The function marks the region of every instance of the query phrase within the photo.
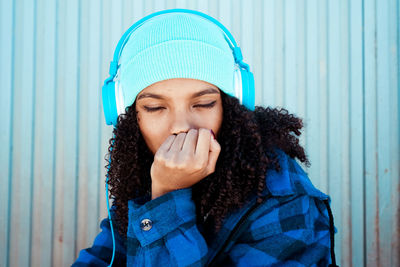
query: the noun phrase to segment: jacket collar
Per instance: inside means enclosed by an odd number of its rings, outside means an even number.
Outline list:
[[[302,194],[307,195],[318,198],[322,200],[328,199],[329,197],[314,187],[309,178],[307,174],[296,161],[295,159],[291,158],[281,150],[277,149],[277,155],[281,169],[278,173],[275,169],[268,169],[266,177],[266,188],[264,192],[265,196],[269,194],[279,197],[280,196],[300,195]]]

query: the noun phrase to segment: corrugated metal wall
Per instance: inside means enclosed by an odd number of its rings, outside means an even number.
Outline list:
[[[71,0],[65,1],[0,0],[0,75],[1,85],[0,112],[2,116],[0,162],[1,175],[0,200],[0,266],[68,266],[75,260],[80,249],[90,246],[99,230],[99,222],[106,214],[104,157],[106,153],[111,129],[105,126],[101,102],[101,86],[107,75],[109,62],[119,37],[133,23],[145,15],[167,8],[187,8],[202,11],[218,19],[232,32],[242,49],[245,61],[252,67],[256,81],[256,105],[282,106],[304,119],[305,127],[302,143],[306,146],[313,167],[307,170],[316,187],[331,195],[336,225],[338,229],[336,251],[341,266],[399,266],[399,207],[400,177],[399,156],[399,90],[400,6],[397,0],[346,0],[192,1]]]

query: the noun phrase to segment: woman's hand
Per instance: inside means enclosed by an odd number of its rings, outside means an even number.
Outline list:
[[[152,199],[156,198],[162,195],[175,190],[189,187],[195,184],[207,176],[215,171],[215,167],[221,148],[221,147],[209,129],[201,128],[199,130],[191,129],[186,133],[181,133],[177,135],[170,135],[159,148],[155,154],[153,163],[150,171],[152,182]]]

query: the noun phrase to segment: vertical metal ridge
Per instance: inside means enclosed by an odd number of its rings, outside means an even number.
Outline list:
[[[286,46],[286,44],[287,46],[285,37],[286,33],[286,26],[287,28],[286,21],[286,1],[283,1],[282,8],[282,27],[283,31],[282,38],[282,46],[283,51],[282,55],[282,103],[281,103],[284,108],[286,105],[286,89],[285,91],[286,85],[286,71],[285,73],[286,67],[286,51],[287,51]]]
[[[351,127],[352,120],[351,119],[351,115],[349,115],[348,122],[349,131],[348,132],[348,148],[349,170],[348,168],[349,182],[348,198],[350,204],[348,221],[349,227],[349,243],[348,248],[350,257],[348,263],[350,267],[354,266],[352,263],[353,247],[352,232],[353,226],[353,222],[351,214],[352,208],[352,201],[351,203],[352,195],[351,172],[352,166],[353,164],[351,154],[352,150]],[[349,92],[347,105],[348,105],[349,114],[351,113],[352,107],[352,97],[351,99],[352,86],[351,82],[352,78],[352,68],[351,51],[351,45],[352,41],[351,34],[351,23],[352,25],[351,16],[351,6],[350,1],[347,4],[347,13],[348,21],[347,30],[348,28],[347,34],[347,38],[348,42],[347,46],[348,52],[348,86]]]
[[[102,144],[101,139],[101,131],[103,122],[102,115],[103,110],[102,109],[102,95],[101,86],[100,88],[99,99],[98,99],[100,106],[98,110],[98,127],[99,131],[97,137],[98,135],[98,148],[99,146],[98,154],[96,158],[98,159],[97,167],[99,171],[99,176],[101,176],[101,169],[103,168],[102,163],[103,162],[99,160],[101,157],[101,148]],[[99,39],[103,41],[103,12],[100,12],[99,17]],[[97,200],[97,209],[96,214],[97,218],[100,218],[100,210],[101,206],[100,203],[101,199],[100,197],[103,192],[104,194],[104,191],[99,191],[99,193],[96,198]],[[99,42],[99,62],[103,62],[103,53],[102,55],[103,47],[103,42]],[[102,71],[101,64],[99,64],[98,69],[98,77],[100,77],[100,87],[102,84],[101,80],[103,79],[102,75]],[[97,188],[100,188],[100,185],[103,177],[97,177],[97,185],[96,183]],[[100,10],[104,9],[103,8],[103,0],[100,0],[100,6],[101,6]]]
[[[397,55],[397,120],[398,118],[397,126],[399,129],[400,125],[400,106],[399,108],[400,102],[400,1],[396,0],[397,7],[396,5],[396,10],[397,32],[396,30],[397,36],[397,51],[396,49]],[[393,219],[396,220],[395,226],[400,227],[400,205],[398,202],[397,205],[397,211],[394,212],[397,214],[397,217]],[[399,150],[400,146],[400,132],[398,129],[397,131],[398,135],[397,140],[397,147]],[[398,175],[399,178],[400,176],[400,167],[398,163],[397,167],[398,167],[396,171]],[[400,259],[400,257],[399,252],[396,257],[397,262],[399,263]],[[397,238],[400,239],[400,230],[397,230]],[[400,243],[398,239],[397,242],[397,248],[399,249]],[[400,182],[397,186],[398,193],[400,189]]]
[[[32,230],[33,222],[33,218],[32,214],[33,210],[34,194],[34,170],[35,156],[34,158],[35,152],[35,123],[36,117],[35,119],[36,111],[36,78],[37,70],[36,66],[37,64],[36,60],[37,44],[37,0],[34,0],[33,7],[33,32],[34,30],[33,39],[33,59],[32,66],[33,70],[32,91],[32,117],[31,126],[32,130],[31,139],[31,152],[30,181],[30,198],[29,219],[30,223],[29,232],[29,248],[28,254],[29,259],[28,260],[29,266],[32,266],[32,238],[33,228]]]
[[[74,191],[75,189],[74,197],[75,195],[74,212],[74,246],[73,250],[74,252],[74,256],[77,250],[78,244],[78,240],[77,236],[78,232],[78,212],[79,190],[79,161],[80,153],[79,155],[80,135],[79,136],[80,128],[80,107],[81,103],[79,91],[80,91],[81,54],[81,6],[81,0],[77,0],[78,17],[77,28],[77,46],[76,50],[77,56],[77,61],[76,84],[76,101],[77,105],[76,106],[77,110],[75,124],[76,122],[76,128],[75,132],[76,136],[75,153],[76,157],[75,166],[75,186]]]
[[[350,54],[351,54],[351,45],[352,41],[351,34],[351,5],[349,1],[347,4],[348,30],[347,34],[348,44],[347,48],[349,52],[348,62],[349,68],[348,75],[349,87],[349,91],[348,104],[347,102],[349,113],[350,113],[352,109],[352,101],[351,97],[352,83],[351,85],[352,73],[353,73],[352,68],[353,67]],[[349,186],[350,188],[348,197],[350,201],[349,215],[348,222],[350,231],[349,232],[349,255],[353,255],[352,250],[353,252],[352,245],[353,247],[352,236],[353,222],[351,214],[352,208],[351,197],[352,199],[352,188],[351,181],[349,181]],[[351,133],[351,115],[349,115],[349,136],[348,134],[349,139],[348,143],[349,155],[349,180],[351,180],[351,171],[353,163],[352,164],[351,150],[352,146]],[[353,266],[351,258],[350,259],[349,266],[351,267]]]
[[[11,96],[10,103],[11,101],[10,110],[10,135],[9,166],[9,177],[8,188],[9,192],[8,197],[8,207],[7,230],[6,234],[7,238],[7,243],[6,262],[6,266],[10,266],[10,251],[11,253],[10,244],[10,234],[11,216],[12,198],[11,194],[12,190],[12,185],[13,167],[12,169],[13,161],[13,145],[14,139],[13,141],[14,129],[14,113],[12,104],[14,103],[14,88],[15,82],[14,84],[15,74],[15,40],[16,10],[15,5],[16,5],[15,1],[12,1],[12,28],[11,55],[12,53],[11,60],[12,58],[11,67],[11,83],[10,81],[11,87]]]
[[[362,157],[363,155],[362,167],[363,173],[362,171],[363,177],[363,187],[362,189],[364,193],[363,196],[363,233],[364,237],[363,248],[364,267],[366,267],[367,252],[366,241],[366,175],[365,171],[366,165],[366,153],[365,155],[366,147],[366,126],[365,121],[366,123],[365,110],[365,101],[366,103],[365,96],[365,5],[364,0],[362,0],[362,25],[363,29],[362,34],[362,97],[363,95],[362,104],[363,110],[362,114],[363,136],[362,135],[363,141],[363,152]]]
[[[376,192],[375,201],[376,208],[375,213],[375,225],[376,251],[376,260],[379,267],[380,267],[380,237],[379,220],[380,222],[379,213],[379,162],[378,158],[379,140],[378,136],[379,132],[378,129],[378,125],[375,125],[375,136],[374,134],[375,142],[375,175],[376,183],[375,194]],[[379,80],[378,71],[378,59],[377,36],[378,27],[377,16],[377,0],[374,0],[374,20],[375,24],[374,39],[375,44],[374,49],[375,64],[374,68],[375,74],[375,83],[374,87],[375,91],[375,121],[378,122],[378,78]]]
[[[51,222],[51,244],[52,242],[51,251],[51,256],[50,261],[53,266],[55,261],[54,257],[55,237],[56,233],[55,232],[55,211],[56,209],[55,204],[56,178],[57,173],[56,169],[57,163],[57,133],[56,135],[57,129],[57,105],[58,93],[57,86],[59,77],[58,76],[58,56],[57,58],[59,48],[59,44],[58,35],[59,25],[58,21],[60,12],[59,11],[59,0],[57,0],[55,6],[56,4],[55,20],[56,24],[54,28],[55,31],[54,36],[55,40],[54,59],[54,74],[55,72],[54,87],[55,91],[54,96],[53,111],[54,109],[53,124],[53,130],[54,134],[53,143],[53,160],[54,158],[52,169],[53,167],[52,173],[53,171],[52,180],[52,197],[51,195],[52,201]]]
[[[326,46],[326,54],[327,52],[326,60],[327,58],[326,65],[326,86],[327,92],[325,96],[326,98],[326,127],[327,125],[326,132],[327,136],[326,137],[326,157],[327,165],[326,163],[327,171],[327,192],[330,196],[330,185],[329,181],[331,177],[329,176],[331,167],[330,169],[329,145],[330,137],[329,133],[330,127],[329,112],[330,84],[329,65],[330,61],[329,52],[330,47],[329,44],[329,38],[330,34],[329,27],[330,12],[328,11],[329,7],[329,3],[326,3],[325,7],[326,9],[326,41],[327,39]]]
[[[263,89],[265,88],[264,68],[264,65],[263,65],[265,53],[264,52],[264,37],[265,39],[264,32],[264,27],[265,23],[264,18],[266,16],[261,16],[261,22],[260,20],[261,28],[261,34],[260,38],[261,44],[261,56],[260,54],[261,60],[260,68],[261,67],[259,72],[261,77],[259,77],[260,84],[259,89],[260,87],[260,93],[258,99],[264,99]],[[264,1],[260,1],[260,9],[261,15],[264,10],[265,6],[264,5]],[[261,101],[258,105],[262,105]],[[255,103],[255,107],[257,104],[258,103]]]
[[[400,107],[399,109],[400,101],[400,2],[396,1],[397,5],[396,9],[397,33],[397,85],[397,120],[398,118],[397,126],[399,129],[400,125]],[[397,227],[400,227],[400,205],[398,202],[397,205],[397,218],[395,218]],[[400,147],[400,133],[398,129],[397,148],[399,149]],[[397,169],[398,177],[400,177],[400,167],[398,164]],[[396,259],[399,264],[400,259],[400,255],[398,254],[397,253]],[[400,230],[397,230],[397,234],[398,234],[397,238],[400,239]],[[400,188],[400,184],[399,183],[397,189],[399,193]],[[400,245],[400,244],[398,239],[397,243],[398,249]]]
[[[304,103],[304,119],[309,117],[308,116],[308,103],[307,99],[308,89],[308,49],[308,20],[308,14],[307,9],[308,11],[307,1],[303,2],[305,4],[304,13],[304,52],[304,64],[305,68],[304,77],[304,83],[305,89],[304,87],[305,92]],[[309,151],[307,150],[309,143],[308,145],[307,139],[306,137],[310,131],[306,131],[307,135],[305,136],[304,135],[304,140],[306,151]],[[304,126],[306,126],[309,124],[307,123],[308,124]]]

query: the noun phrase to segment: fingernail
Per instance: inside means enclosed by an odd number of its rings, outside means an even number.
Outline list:
[[[212,129],[210,129],[210,131],[214,139],[216,139],[215,136],[215,135]]]

